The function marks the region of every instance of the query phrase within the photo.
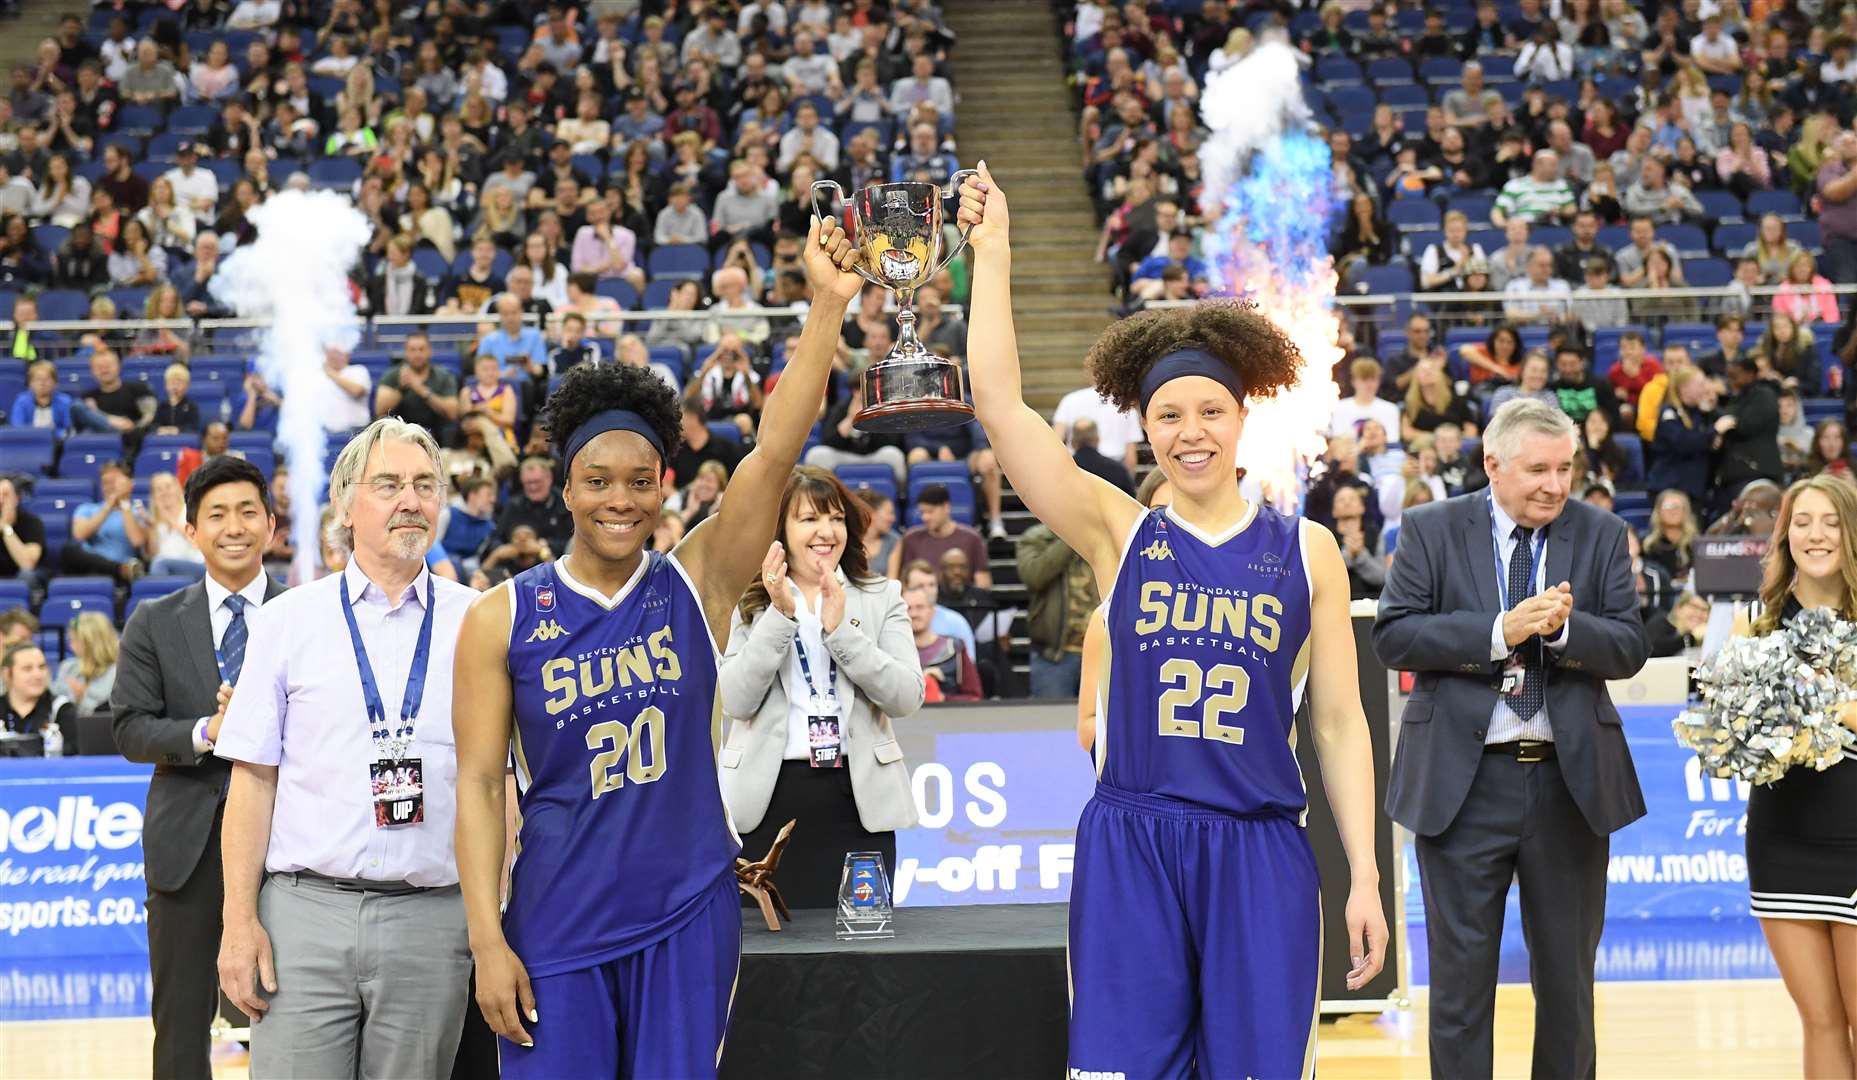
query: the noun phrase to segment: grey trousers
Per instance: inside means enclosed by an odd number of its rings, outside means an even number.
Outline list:
[[[445,1080],[451,1073],[463,1023],[472,964],[462,900],[457,886],[416,892],[360,891],[305,875],[271,873],[260,889],[259,918],[272,943],[278,990],[269,997],[270,1008],[252,1028],[250,1075],[256,1080],[299,1077],[326,1080]]]

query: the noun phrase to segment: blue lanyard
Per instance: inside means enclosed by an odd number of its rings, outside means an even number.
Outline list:
[[[809,695],[816,703],[819,697],[819,690],[813,676],[803,635],[796,631],[794,642],[802,671],[802,675],[806,682]],[[835,661],[827,648],[827,685],[825,695],[825,700],[828,707],[836,711],[839,704],[836,688],[837,671]],[[803,593],[796,597],[802,605],[805,601]],[[821,624],[821,637],[825,633]],[[791,584],[783,583],[787,587],[791,588]]]
[[[392,756],[400,756],[397,752],[385,750],[390,738],[399,743],[410,738],[421,707],[429,663],[435,604],[435,585],[429,573],[425,609],[413,659],[404,692],[400,715],[400,728],[389,731],[383,701],[353,611],[345,572],[339,585],[342,607],[355,655],[373,739],[377,747]]]
[[[1492,521],[1492,537],[1501,610],[1508,611],[1510,606],[1508,591],[1508,570],[1501,552],[1502,538],[1497,532],[1497,524],[1494,513],[1493,495],[1489,499]],[[1535,575],[1546,541],[1546,529],[1538,529],[1530,547],[1527,579],[1531,596],[1533,594]]]

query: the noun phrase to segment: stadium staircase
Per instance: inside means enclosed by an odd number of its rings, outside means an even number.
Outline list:
[[[1015,314],[1026,401],[1048,416],[1063,394],[1083,384],[1083,360],[1090,346],[1108,322],[1112,298],[1108,268],[1092,259],[1099,231],[1084,185],[1076,136],[1077,122],[1065,76],[1060,45],[1061,29],[1050,4],[1031,0],[951,0],[944,7],[946,22],[960,36],[956,58],[960,100],[957,110],[961,162],[968,167],[982,158],[1012,200]]]
[[[74,8],[59,0],[19,0],[17,17],[0,19],[0,70],[10,71],[17,66],[35,64],[38,44],[48,37],[55,37],[61,16]]]

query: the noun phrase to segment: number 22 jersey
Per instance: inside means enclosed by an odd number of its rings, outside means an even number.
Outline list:
[[[1164,509],[1152,510],[1131,529],[1105,613],[1108,655],[1103,658],[1095,752],[1099,783],[1114,789],[1161,796],[1238,815],[1277,813],[1301,820],[1307,799],[1294,748],[1294,716],[1301,703],[1308,675],[1311,587],[1303,550],[1304,520],[1253,502],[1244,519],[1223,537],[1207,536]]]
[[[506,936],[532,977],[584,969],[639,950],[673,932],[705,905],[722,875],[732,875],[740,844],[720,793],[714,735],[718,657],[698,592],[681,567],[664,553],[646,552],[635,575],[611,601],[574,579],[560,563],[543,563],[511,581],[513,614],[509,653],[515,727],[512,743],[522,819],[505,923]]]

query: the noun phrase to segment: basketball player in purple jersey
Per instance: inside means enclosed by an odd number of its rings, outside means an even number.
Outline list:
[[[675,393],[642,368],[591,364],[574,368],[549,400],[544,418],[565,469],[563,497],[576,522],[571,554],[523,573],[474,601],[461,631],[453,712],[459,762],[457,846],[480,1008],[499,1037],[503,1077],[712,1077],[719,1063],[739,964],[740,911],[733,864],[741,844],[724,807],[717,775],[716,641],[775,536],[782,492],[818,413],[848,302],[863,284],[850,243],[836,222],[814,220],[803,253],[813,298],[795,354],[765,405],[756,448],[736,468],[729,500],[669,553],[647,551],[664,497],[662,474],[678,443],[679,407]],[[499,916],[499,880],[505,845],[505,767],[514,759],[521,819],[506,915]]]
[[[1093,383],[1116,406],[1136,409],[1171,491],[1171,506],[1152,510],[1078,467],[1048,424],[1022,401],[1011,298],[1007,203],[982,162],[979,177],[963,185],[960,221],[971,226],[976,261],[970,312],[969,365],[978,417],[1026,505],[1092,566],[1106,602],[1101,682],[1093,751],[1099,783],[1079,822],[1070,912],[1071,1009],[1069,1059],[1072,1075],[1138,1078],[1294,1076],[1312,1072],[1320,958],[1320,898],[1315,863],[1303,826],[1306,801],[1293,748],[1293,719],[1313,667],[1322,673],[1310,689],[1317,750],[1353,878],[1347,910],[1351,988],[1366,984],[1382,966],[1387,931],[1373,849],[1375,813],[1370,740],[1359,698],[1347,574],[1332,533],[1310,522],[1246,502],[1234,481],[1247,394],[1269,394],[1296,381],[1303,361],[1291,341],[1251,306],[1230,300],[1135,316],[1108,329],[1089,356]]]

